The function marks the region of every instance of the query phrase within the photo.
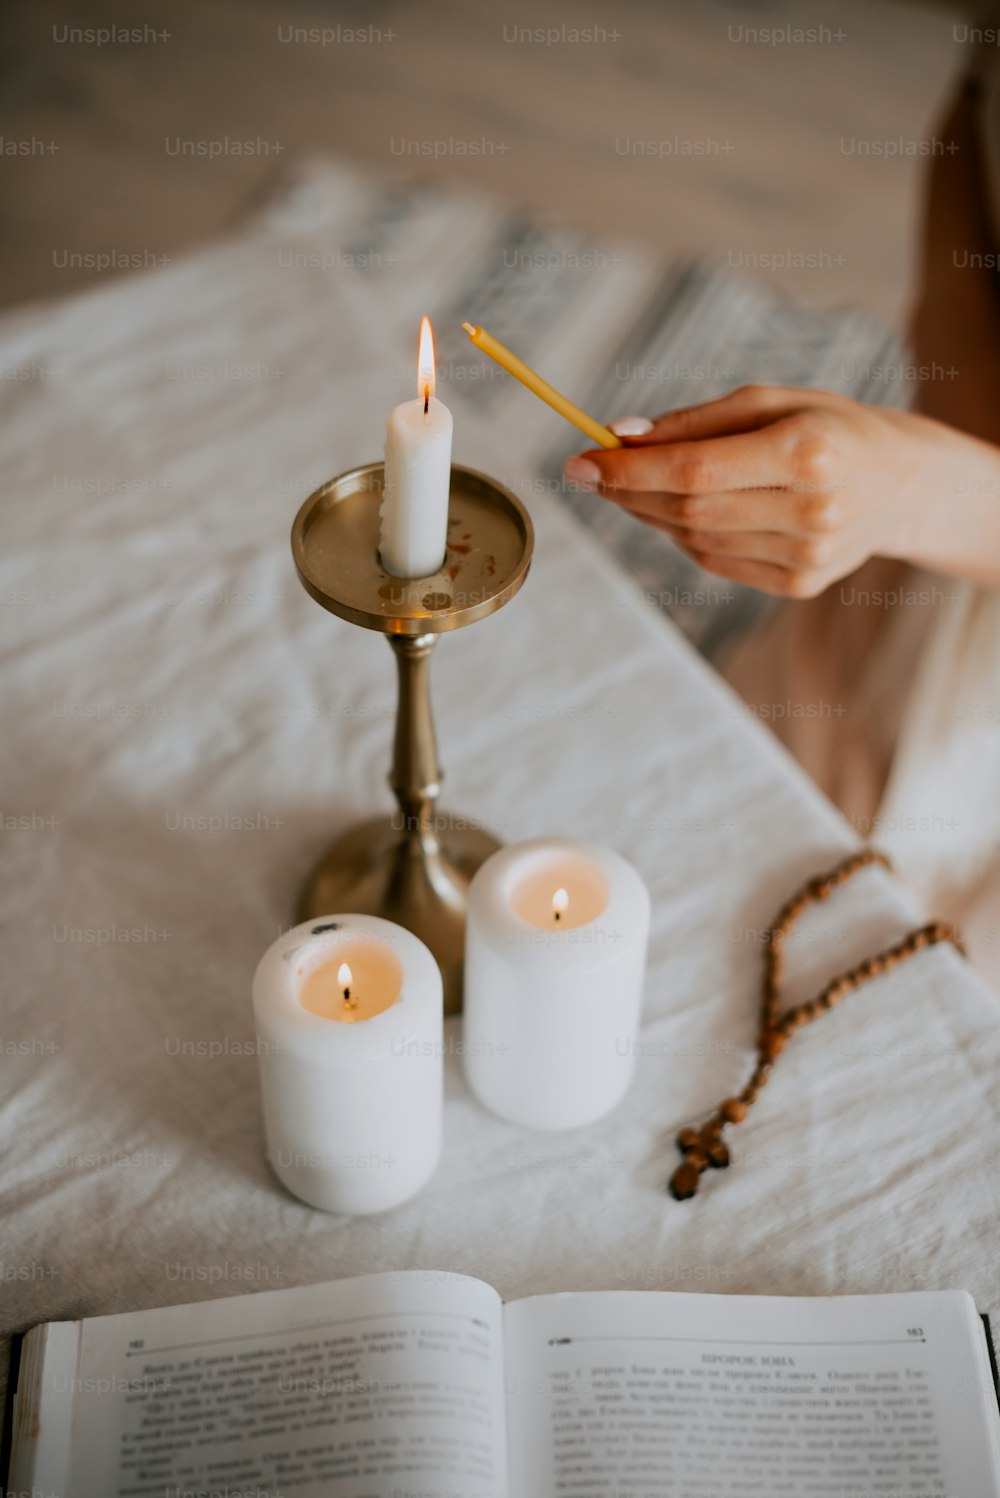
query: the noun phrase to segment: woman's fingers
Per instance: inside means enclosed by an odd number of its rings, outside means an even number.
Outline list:
[[[713,534],[734,532],[777,531],[795,526],[794,500],[787,490],[772,488],[753,490],[741,490],[699,495],[656,493],[626,493],[610,496],[622,508],[642,519],[682,529]]]
[[[638,518],[710,536],[736,532],[776,532],[805,537],[827,534],[838,528],[841,513],[835,496],[787,488],[761,488],[699,495],[629,492],[607,496]]]
[[[831,393],[782,387],[748,385],[717,399],[665,413],[650,420],[644,417],[624,417],[610,423],[611,430],[628,440],[630,447],[735,434],[750,431],[800,410],[806,400],[813,404],[837,404],[842,398]]]
[[[771,593],[794,598],[812,598],[838,576],[864,560],[866,552],[864,544],[841,533],[796,535],[780,530],[719,530],[712,532],[676,525],[665,519],[662,511],[638,516],[665,534],[700,567],[733,581],[745,583]],[[631,504],[625,507],[639,514]]]
[[[796,599],[816,598],[836,577],[838,573],[804,573],[764,562],[714,556],[710,554],[692,554],[692,558],[704,569],[728,580],[778,596]]]
[[[789,566],[766,560],[736,556],[724,556],[717,553],[692,549],[685,541],[678,539],[677,544],[699,567],[718,576],[777,596],[798,599],[814,598],[842,573],[836,568],[808,568]]]
[[[728,532],[711,534],[679,528],[662,522],[659,527],[689,554],[711,555],[717,559],[736,559],[767,562],[792,570],[808,571],[821,570],[835,562],[840,550],[828,539],[792,536],[779,531]]]
[[[859,500],[858,451],[870,420],[865,408],[831,393],[749,387],[719,401],[662,417],[645,432],[636,431],[637,422],[626,423],[626,447],[589,452],[567,461],[566,477],[598,492],[669,535],[697,564],[723,577],[784,596],[808,599],[861,563],[873,551],[869,508]]]
[[[592,451],[566,460],[565,477],[581,487],[597,489],[614,496],[622,492],[665,491],[680,494],[707,494],[716,491],[782,487],[795,480],[797,438],[792,425],[779,423],[762,432],[607,450]]]

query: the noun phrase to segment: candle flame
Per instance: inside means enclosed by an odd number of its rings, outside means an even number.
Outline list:
[[[338,985],[345,992],[345,996],[348,994],[353,980],[352,972],[350,966],[345,962],[340,965],[337,976]]]
[[[425,402],[425,407],[431,397],[435,394],[436,382],[436,374],[435,355],[432,330],[429,319],[425,316],[421,319],[418,359],[417,386],[418,398]]]
[[[553,893],[552,905],[553,917],[556,922],[558,922],[567,908],[569,903],[569,897],[565,888],[561,887]]]

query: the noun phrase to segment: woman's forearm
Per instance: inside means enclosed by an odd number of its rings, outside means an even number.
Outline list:
[[[942,425],[936,457],[930,457],[921,486],[927,500],[901,516],[897,542],[886,549],[890,555],[937,572],[988,587],[1000,587],[1000,447]]]

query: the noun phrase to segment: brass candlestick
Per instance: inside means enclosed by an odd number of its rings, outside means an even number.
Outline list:
[[[451,468],[447,554],[442,569],[430,578],[403,580],[385,572],[378,555],[384,464],[375,462],[349,471],[320,486],[300,508],[292,528],[292,554],[303,587],[325,608],[349,622],[386,634],[396,656],[399,690],[390,783],[398,804],[398,813],[357,823],[337,838],[314,869],[299,898],[298,921],[339,911],[383,916],[410,930],[428,946],[442,969],[446,1014],[460,1013],[467,888],[473,874],[500,842],[483,828],[436,810],[442,780],[429,692],[429,663],[438,635],[494,614],[519,590],[530,565],[534,532],[528,513],[513,494],[484,475],[458,465]]]

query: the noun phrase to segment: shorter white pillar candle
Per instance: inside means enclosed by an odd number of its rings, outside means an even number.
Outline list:
[[[432,1175],[440,1156],[443,1096],[443,1005],[441,973],[429,950],[407,930],[374,916],[327,916],[298,925],[272,944],[257,967],[253,988],[268,1159],[283,1183],[294,1195],[323,1210],[355,1215],[384,1211],[412,1197]]]
[[[474,1093],[490,1110],[514,1122],[536,1129],[564,1129],[586,1124],[604,1116],[622,1100],[632,1078],[642,998],[650,907],[648,892],[637,872],[619,855],[593,844],[566,840],[540,839],[499,850],[476,873],[469,890],[464,983],[464,1044],[466,1077]]]

